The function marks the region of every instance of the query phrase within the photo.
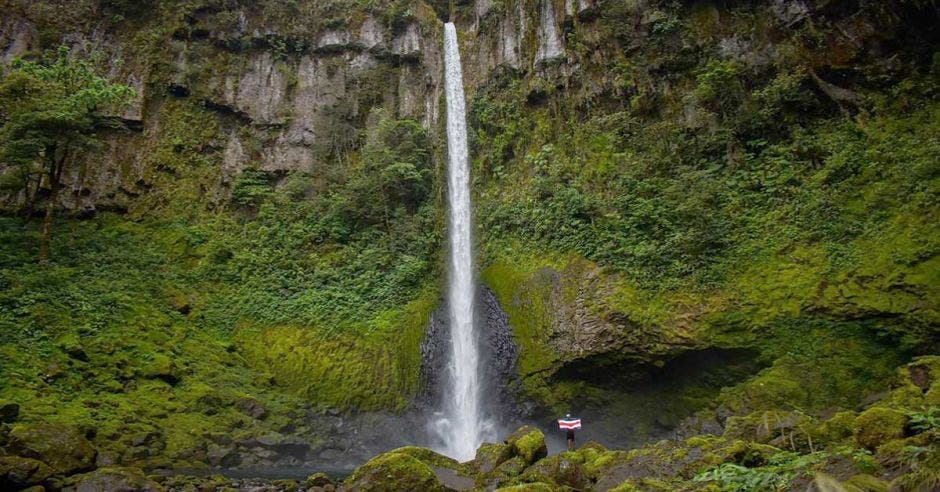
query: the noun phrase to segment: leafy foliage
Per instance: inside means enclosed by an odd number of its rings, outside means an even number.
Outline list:
[[[910,427],[916,432],[927,432],[936,429],[940,429],[940,407],[933,406],[922,409],[924,410],[917,412],[910,412],[908,415],[910,419]]]
[[[800,472],[804,472],[807,467],[823,459],[825,453],[816,453],[801,455],[790,452],[781,452],[770,457],[765,465],[754,467],[749,467],[733,463],[724,463],[712,469],[699,474],[693,478],[694,482],[717,482],[722,491],[732,492],[762,490],[789,490],[791,480]]]
[[[93,132],[103,122],[96,113],[100,109],[125,102],[135,93],[128,87],[112,83],[98,75],[91,61],[71,59],[67,48],[60,48],[58,52],[39,62],[16,60],[0,84],[0,101],[5,109],[0,134],[2,145],[2,157],[7,163],[23,165],[29,164],[59,148],[88,145],[95,141]]]

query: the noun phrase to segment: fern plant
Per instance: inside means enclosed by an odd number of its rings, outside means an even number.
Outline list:
[[[725,463],[697,475],[692,480],[698,482],[716,482],[721,490],[725,492],[739,492],[760,490],[765,491],[780,491],[789,489],[791,480],[799,474],[824,458],[826,454],[819,452],[803,455],[791,452],[780,452],[770,457],[765,465],[751,468],[733,463]]]
[[[917,433],[926,432],[935,429],[940,429],[940,407],[932,406],[918,412],[908,412],[911,429]]]

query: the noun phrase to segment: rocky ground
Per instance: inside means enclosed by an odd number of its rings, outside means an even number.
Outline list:
[[[425,448],[404,446],[374,457],[343,480],[336,474],[313,473],[305,479],[237,478],[220,474],[180,475],[164,470],[151,470],[102,464],[97,450],[78,429],[59,425],[18,424],[16,405],[3,404],[2,457],[0,461],[0,486],[5,490],[122,491],[399,491],[492,490],[539,491],[592,490],[805,490],[834,491],[933,491],[940,485],[940,356],[922,357],[900,369],[890,391],[874,397],[859,411],[844,411],[818,419],[798,411],[764,411],[745,416],[724,418],[709,432],[666,440],[629,451],[611,450],[595,442],[587,442],[575,450],[549,456],[543,432],[524,425],[501,443],[481,445],[474,460],[462,464]],[[698,415],[686,421],[685,430],[701,425]]]

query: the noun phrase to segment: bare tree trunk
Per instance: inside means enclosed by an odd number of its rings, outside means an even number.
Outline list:
[[[39,262],[44,264],[48,262],[50,255],[50,247],[55,207],[56,205],[62,172],[67,154],[67,148],[57,160],[54,155],[50,156],[51,162],[49,173],[50,189],[50,193],[45,214],[39,252]]]

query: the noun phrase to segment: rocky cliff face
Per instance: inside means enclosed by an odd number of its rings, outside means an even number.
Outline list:
[[[394,19],[386,7],[338,13],[306,3],[278,13],[268,6],[244,3],[222,6],[210,1],[199,5],[147,4],[132,8],[90,1],[68,5],[51,2],[43,5],[7,0],[2,7],[7,14],[0,29],[0,52],[6,62],[59,45],[69,46],[75,56],[95,55],[110,78],[134,88],[139,95],[131,106],[116,113],[129,130],[111,136],[105,149],[88,156],[64,178],[67,192],[60,195],[61,206],[73,210],[136,208],[147,195],[158,195],[179,185],[180,176],[198,181],[199,196],[218,207],[228,198],[233,181],[243,169],[255,169],[281,177],[294,172],[312,176],[325,183],[338,174],[379,117],[414,119],[437,135],[440,129],[442,68],[440,22],[433,10],[422,2],[405,2],[404,12]],[[533,85],[551,85],[580,72],[581,59],[567,48],[565,38],[575,30],[585,39],[598,38],[590,23],[597,9],[593,0],[561,1],[542,0],[501,4],[480,0],[458,8],[454,19],[461,28],[466,84],[470,93],[503,69],[530,75]],[[151,156],[167,146],[170,152],[201,160],[202,168],[193,173],[171,167]],[[30,189],[6,199],[10,208],[27,199]],[[180,133],[201,136],[191,149],[181,141]],[[179,106],[204,114],[194,117]]]
[[[26,2],[5,2],[0,48],[6,61],[61,43],[70,47],[76,56],[96,55],[111,78],[137,89],[138,97],[132,106],[116,115],[125,121],[130,131],[110,137],[107,150],[87,157],[65,180],[69,193],[62,194],[62,206],[72,209],[133,208],[136,198],[158,188],[171,188],[183,170],[169,168],[148,155],[169,143],[176,154],[196,153],[205,164],[198,183],[209,200],[219,205],[226,198],[233,179],[244,169],[255,169],[281,176],[292,173],[322,177],[338,172],[336,163],[361,146],[361,136],[381,116],[416,120],[429,129],[437,128],[442,73],[439,23],[431,10],[416,2],[402,18],[393,21],[379,12],[352,12],[324,23],[316,6],[308,5],[278,15],[309,15],[317,19],[305,23],[298,19],[275,17],[262,6],[250,4],[222,7],[209,2],[201,6],[147,4],[123,17],[105,4],[80,3],[71,8],[51,2],[49,10]],[[183,149],[178,133],[200,134],[199,148]],[[181,121],[180,104],[199,108],[201,119]]]
[[[500,376],[516,371],[524,397],[556,413],[574,408],[591,417],[613,416],[608,431],[622,444],[664,435],[698,409],[684,430],[719,432],[731,417],[777,408],[801,408],[809,412],[854,406],[911,353],[929,352],[937,343],[936,147],[930,132],[936,120],[937,35],[935,3],[915,0],[880,2],[835,1],[698,2],[569,0],[465,1],[446,13],[439,2],[199,1],[131,2],[116,0],[47,1],[1,0],[0,49],[4,62],[64,44],[79,56],[98,54],[100,69],[139,92],[133,106],[112,113],[127,129],[107,134],[106,145],[70,168],[60,206],[75,211],[117,210],[138,217],[176,218],[191,210],[239,209],[221,227],[138,231],[141,244],[168,236],[139,268],[172,272],[165,284],[145,289],[165,316],[206,337],[204,325],[249,328],[250,336],[224,349],[271,393],[287,387],[306,398],[339,405],[400,406],[417,391],[417,340],[436,301],[434,256],[415,249],[441,250],[427,231],[443,229],[435,208],[420,218],[404,213],[324,225],[304,205],[309,197],[329,195],[354,170],[362,170],[364,144],[386,120],[413,120],[430,133],[439,189],[442,162],[441,19],[454,20],[459,30],[468,96],[483,279],[495,294],[487,300],[495,350],[507,350],[506,323],[510,326],[519,361],[498,367]],[[246,176],[288,191],[297,177],[313,184],[270,206],[284,211],[245,225],[237,222],[261,209],[255,202],[240,209],[231,198]],[[355,329],[337,336],[334,313],[364,299],[377,300]],[[5,194],[6,211],[45,199],[44,182]],[[419,292],[426,301],[405,323],[393,313]],[[193,438],[186,434],[167,446],[188,461]],[[52,350],[62,360],[74,359],[70,338]],[[359,443],[353,439],[325,456],[333,459]],[[49,317],[39,309],[30,322],[46,327]],[[139,321],[141,332],[158,334],[164,330]],[[106,229],[116,238],[128,235],[121,225]],[[346,429],[344,417],[333,415],[329,425]],[[199,396],[189,413],[201,413],[205,398]],[[239,288],[269,273],[246,294]],[[355,381],[350,391],[333,383]],[[219,418],[196,417],[207,426]],[[171,344],[158,338],[154,350]]]

